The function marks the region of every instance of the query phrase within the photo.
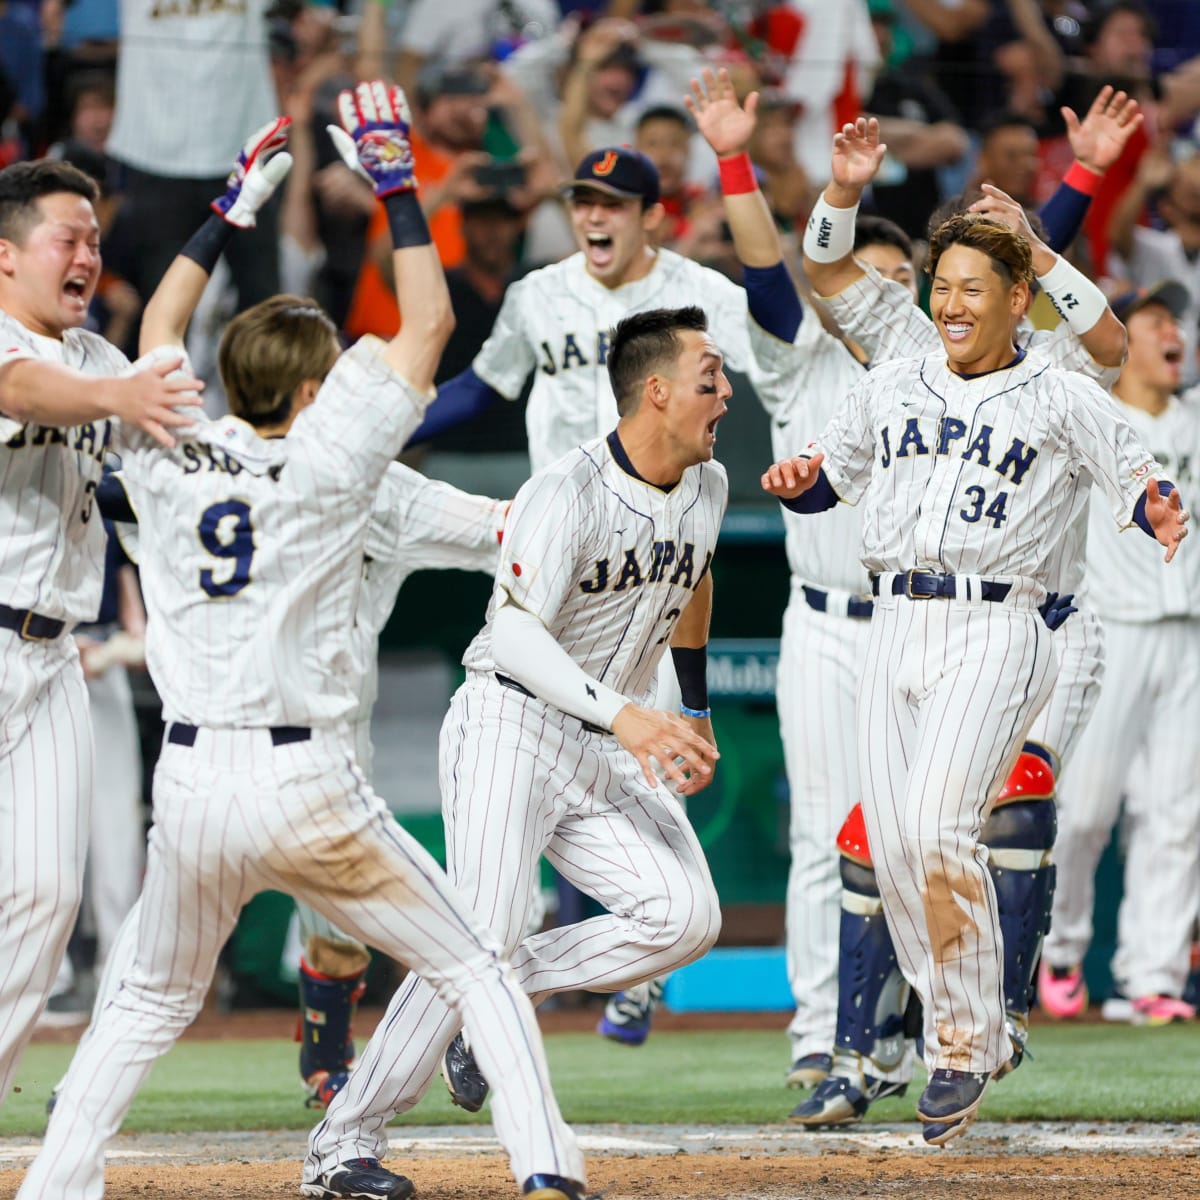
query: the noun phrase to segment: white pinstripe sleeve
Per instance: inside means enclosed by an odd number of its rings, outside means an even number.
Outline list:
[[[536,365],[536,355],[527,332],[526,305],[536,301],[537,297],[526,299],[529,277],[509,284],[491,332],[472,363],[472,368],[483,381],[506,398],[514,401],[520,395],[526,380]]]
[[[365,554],[374,561],[405,566],[409,571],[452,568],[492,572],[497,564],[507,502],[464,492],[446,483],[429,479],[397,462],[389,467],[378,492],[368,532]]]
[[[1066,428],[1075,458],[1107,496],[1113,517],[1122,529],[1133,524],[1133,511],[1150,478],[1166,478],[1163,468],[1141,442],[1133,428],[1126,422],[1109,397],[1093,383],[1075,373],[1063,376],[1066,393]]]
[[[849,392],[845,400],[811,448],[825,454],[822,468],[839,499],[850,504],[857,504],[870,481],[873,472],[875,439],[872,415],[874,393],[879,381],[867,376]]]
[[[1120,368],[1106,367],[1098,363],[1087,350],[1079,338],[1063,320],[1050,330],[1034,330],[1026,344],[1028,350],[1036,352],[1057,366],[1070,371],[1074,371],[1095,382],[1105,390],[1111,390],[1120,374]]]
[[[914,301],[910,292],[900,284],[884,278],[874,267],[860,263],[865,272],[864,276],[833,297],[818,297],[826,306],[845,336],[858,343],[874,365],[899,358],[920,357],[940,347],[940,340],[933,322]]]
[[[589,503],[588,491],[577,476],[552,469],[535,474],[517,493],[507,518],[496,584],[519,605],[549,625],[577,583],[578,576],[574,568],[578,557],[585,556],[594,539],[592,516],[597,506]]]

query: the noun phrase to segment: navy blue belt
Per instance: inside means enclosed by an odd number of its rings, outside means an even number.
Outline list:
[[[31,611],[15,609],[6,605],[0,604],[0,627],[14,631],[25,641],[46,641],[56,639],[64,632],[66,625],[64,621],[46,617]]]
[[[499,672],[495,672],[495,678],[500,684],[529,698],[538,699],[537,696],[514,679]],[[586,731],[599,734],[610,734],[610,730],[580,719],[583,727]]]
[[[868,619],[873,615],[873,600],[852,596],[847,600],[846,615],[851,618],[858,619]],[[829,596],[827,592],[802,584],[802,590],[808,606],[816,611],[827,612]]]
[[[912,599],[956,598],[957,590],[955,575],[910,570],[892,577],[891,594],[907,596]],[[981,580],[979,598],[993,602],[1002,602],[1012,590],[1012,584]],[[872,574],[871,579],[872,595],[879,595],[879,575]]]
[[[272,744],[277,747],[297,743],[305,742],[311,739],[312,731],[310,727],[290,726],[269,727]],[[199,728],[193,725],[172,721],[167,734],[167,741],[172,744],[190,748],[195,745]]]

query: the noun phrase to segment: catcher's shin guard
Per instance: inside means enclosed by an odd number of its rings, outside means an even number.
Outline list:
[[[299,986],[301,1013],[300,1036],[300,1073],[307,1086],[318,1091],[329,1078],[340,1075],[343,1083],[355,1051],[351,1037],[351,1027],[356,1005],[365,990],[365,970],[340,978],[323,975],[301,960]]]
[[[903,1013],[907,1004],[909,988],[898,968],[894,944],[883,914],[860,805],[855,805],[837,838],[841,854],[842,906],[840,922],[839,968],[839,996],[835,1042],[836,1055],[852,1054],[871,1061],[878,1069],[889,1070],[900,1064],[905,1052]]]
[[[1029,1012],[1042,941],[1049,929],[1055,874],[1051,856],[1056,834],[1054,759],[1044,748],[1027,741],[982,830],[982,840],[989,850],[989,867],[997,897],[999,921],[1004,943],[1004,990],[1006,1011],[1023,1016]]]

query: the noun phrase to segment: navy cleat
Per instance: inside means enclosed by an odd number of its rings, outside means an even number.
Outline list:
[[[663,982],[656,979],[617,992],[608,1000],[602,1017],[597,1027],[597,1032],[609,1039],[634,1047],[642,1045],[649,1036],[654,1009],[663,995]]]
[[[599,1200],[588,1196],[583,1185],[556,1175],[538,1174],[528,1178],[523,1185],[523,1194],[531,1200]]]
[[[818,1083],[811,1096],[799,1104],[789,1115],[789,1121],[810,1128],[822,1128],[848,1125],[858,1123],[874,1101],[893,1096],[903,1096],[907,1090],[907,1082],[889,1082],[866,1075],[857,1080],[831,1074]]]
[[[940,1146],[965,1132],[976,1116],[989,1076],[985,1073],[966,1072],[939,1068],[932,1073],[917,1105],[917,1115],[923,1123],[923,1136],[927,1143]]]
[[[411,1180],[387,1170],[374,1158],[359,1158],[340,1163],[317,1177],[314,1181],[302,1183],[300,1187],[301,1194],[314,1200],[334,1200],[341,1197],[350,1200],[404,1200],[414,1194],[415,1188]]]
[[[812,1053],[802,1056],[794,1061],[786,1077],[787,1086],[793,1088],[805,1088],[816,1087],[830,1074],[833,1065],[832,1056],[826,1053]]]
[[[483,1107],[489,1092],[489,1086],[466,1042],[464,1034],[460,1032],[451,1042],[447,1049],[442,1062],[442,1073],[453,1104],[470,1112],[478,1112]]]

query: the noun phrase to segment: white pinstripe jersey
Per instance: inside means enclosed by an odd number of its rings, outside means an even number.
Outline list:
[[[368,521],[384,473],[429,402],[390,369],[378,353],[379,341],[368,337],[340,356],[312,404],[299,413],[285,438],[264,440],[247,424],[231,417],[203,424],[171,452],[142,439],[123,455],[123,474],[138,517],[142,580],[148,615],[146,661],[163,702],[164,718],[217,728],[331,724],[350,719],[358,706],[360,677],[352,635],[358,605]]]
[[[837,295],[821,299],[845,335],[859,344],[868,355],[873,366],[899,358],[919,357],[938,350],[942,345],[937,329],[928,315],[913,301],[910,291],[895,281],[886,279],[872,266],[860,263],[866,274]],[[1024,321],[1018,330],[1018,344],[1059,367],[1080,373],[1108,391],[1115,384],[1120,369],[1100,366],[1064,321],[1051,330],[1037,330]],[[1052,590],[1075,594],[1080,601],[1086,592],[1085,563],[1087,526],[1086,505],[1082,505],[1057,547],[1057,552],[1049,567]]]
[[[457,569],[495,573],[507,502],[464,492],[444,482],[431,480],[404,465],[394,462],[387,470],[375,498],[367,533],[362,583],[354,626],[354,653],[362,683],[356,720],[368,719],[378,694],[378,639],[394,607],[398,591],[409,576],[422,569]]]
[[[696,304],[705,309],[711,333],[731,369],[747,373],[753,383],[759,375],[750,346],[745,291],[717,272],[667,250],[659,250],[653,267],[646,277],[611,290],[588,274],[582,252],[530,273],[508,287],[491,334],[475,358],[472,369],[493,389],[511,399],[518,397],[531,371],[537,371],[527,409],[526,420],[532,471],[541,470],[575,447],[604,434],[617,423],[617,411],[605,364],[610,331],[624,316],[648,309]]]
[[[1169,565],[1163,561],[1163,548],[1135,531],[1120,534],[1107,519],[1097,496],[1090,505],[1087,572],[1093,605],[1102,618],[1133,622],[1149,622],[1176,617],[1200,617],[1200,555],[1188,552],[1194,548],[1187,544]],[[1121,402],[1115,395],[1114,403],[1140,439],[1162,465],[1166,476],[1179,487],[1184,508],[1200,493],[1200,395],[1193,400],[1172,398],[1164,412],[1156,416]]]
[[[63,429],[21,423],[0,414],[0,602],[70,622],[95,620],[100,604],[106,542],[103,526],[91,500],[116,423],[109,421]],[[130,365],[123,354],[97,335],[81,329],[65,330],[61,341],[36,334],[0,310],[0,364],[27,358],[56,362],[92,375],[119,376]]]
[[[1054,546],[1082,506],[1093,481],[1105,491],[1112,519],[1125,528],[1149,478],[1164,476],[1161,468],[1104,392],[1080,375],[1055,368],[1036,356],[1026,356],[1016,366],[969,379],[953,374],[941,352],[921,359],[900,360],[875,368],[854,390],[814,445],[825,453],[824,471],[841,500],[864,503],[864,562],[870,571],[902,571],[915,567],[961,574],[1027,577],[1054,588],[1049,573]]]
[[[485,626],[468,648],[463,660],[465,667],[487,673],[495,669],[491,648],[492,617],[501,592],[540,618],[557,642],[583,671],[635,702],[646,703],[654,696],[656,667],[684,608],[709,568],[729,495],[727,477],[721,464],[711,461],[688,468],[675,486],[666,492],[634,476],[617,441],[619,462],[610,443],[615,434],[587,442],[531,478],[516,494],[506,524],[500,564]]]

